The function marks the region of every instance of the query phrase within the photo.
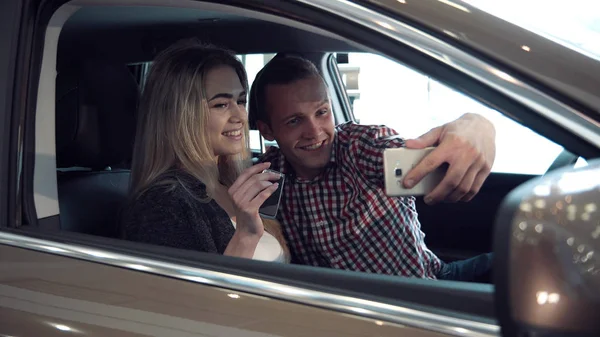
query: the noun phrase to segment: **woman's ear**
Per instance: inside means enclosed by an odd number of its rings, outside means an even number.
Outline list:
[[[270,126],[266,123],[265,122],[258,120],[257,123],[258,128],[262,137],[268,140],[269,141],[273,141],[274,139],[273,133]]]

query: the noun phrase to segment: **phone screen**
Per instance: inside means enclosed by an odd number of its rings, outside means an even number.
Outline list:
[[[280,174],[280,178],[278,181],[279,185],[276,191],[263,203],[259,209],[259,214],[264,217],[272,219],[276,217],[278,210],[280,202],[283,187],[284,183],[285,177],[282,173],[276,171],[270,170],[265,171],[274,172]]]

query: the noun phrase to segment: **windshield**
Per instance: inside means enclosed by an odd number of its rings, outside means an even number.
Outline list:
[[[595,59],[600,60],[600,2],[593,0],[503,0],[462,0],[479,9],[538,34]]]

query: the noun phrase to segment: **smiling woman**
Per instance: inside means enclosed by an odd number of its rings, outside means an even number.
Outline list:
[[[280,241],[275,257],[283,256],[283,243],[276,224],[269,223],[266,234],[264,224],[258,213],[258,208],[277,187],[274,174],[260,173],[268,166],[262,165],[249,168],[248,131],[246,106],[247,78],[243,66],[232,53],[191,40],[177,43],[163,51],[154,62],[145,87],[138,121],[132,170],[132,192],[122,220],[122,234],[125,239],[161,245],[249,258],[256,257],[257,246],[272,241],[270,237],[273,233]]]
[[[229,66],[219,66],[207,72],[205,82],[206,97],[208,97],[209,116],[207,127],[209,142],[215,155],[235,155],[243,152],[245,146],[244,127],[247,127],[246,107],[246,90],[244,85],[242,85],[238,76],[233,68]]]

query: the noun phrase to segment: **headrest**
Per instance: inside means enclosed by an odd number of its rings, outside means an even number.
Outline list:
[[[113,63],[105,60],[89,59],[58,72],[56,84],[56,152],[58,168],[81,167],[96,169],[103,169],[109,166],[128,166],[131,160],[135,133],[135,121],[139,92],[137,82],[125,64]]]

